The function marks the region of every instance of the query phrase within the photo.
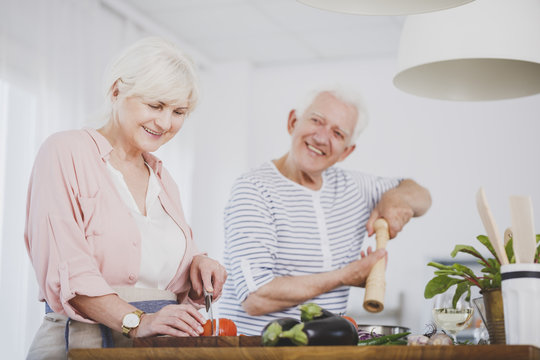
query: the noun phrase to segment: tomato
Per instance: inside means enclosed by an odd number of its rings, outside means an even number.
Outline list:
[[[358,326],[355,320],[351,317],[343,315],[342,317],[349,321],[353,324],[356,329],[357,330],[358,330]]]
[[[232,320],[225,318],[219,318],[219,331],[218,336],[237,336],[237,329],[235,324]],[[203,327],[204,331],[202,336],[212,336],[212,328],[211,321],[207,320]]]

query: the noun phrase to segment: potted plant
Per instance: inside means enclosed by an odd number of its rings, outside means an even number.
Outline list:
[[[476,239],[485,246],[493,257],[485,257],[471,245],[456,245],[451,254],[453,258],[459,253],[468,254],[477,258],[477,262],[482,266],[481,273],[477,274],[467,266],[457,263],[450,265],[445,265],[435,262],[429,262],[428,266],[435,267],[434,276],[426,285],[424,295],[426,299],[432,298],[436,295],[446,292],[449,288],[455,285],[455,290],[453,301],[453,306],[464,293],[469,301],[471,294],[471,287],[478,287],[483,297],[486,310],[486,321],[491,343],[505,343],[504,335],[504,317],[502,304],[500,262],[487,236],[479,235]],[[510,263],[514,263],[515,261],[511,237],[505,245],[505,250]],[[536,248],[535,262],[540,262],[540,247]],[[540,235],[536,235],[536,242],[540,242]]]

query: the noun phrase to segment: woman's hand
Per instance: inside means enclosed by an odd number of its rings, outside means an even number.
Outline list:
[[[130,333],[130,338],[139,337],[145,337],[159,335],[168,335],[177,337],[198,336],[203,333],[203,326],[206,320],[202,314],[193,306],[188,304],[181,304],[179,305],[169,305],[164,307],[156,313],[144,314],[141,319],[140,325]]]
[[[213,292],[213,300],[217,300],[220,297],[227,275],[225,268],[218,262],[204,255],[195,255],[190,268],[190,278],[192,286],[189,296],[192,300],[202,299],[204,294],[203,288],[208,292]]]

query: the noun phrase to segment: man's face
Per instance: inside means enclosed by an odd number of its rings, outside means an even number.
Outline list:
[[[357,117],[357,111],[354,106],[344,103],[329,93],[323,92],[318,95],[302,115],[292,111],[289,116],[288,127],[289,134],[293,137],[290,154],[299,170],[313,174],[320,173],[338,162],[343,160],[353,151],[355,146],[350,144]]]

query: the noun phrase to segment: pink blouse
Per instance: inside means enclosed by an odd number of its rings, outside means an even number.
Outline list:
[[[52,135],[42,145],[36,157],[28,189],[25,240],[28,253],[36,274],[40,290],[39,301],[46,301],[53,310],[79,321],[92,322],[74,309],[68,301],[77,295],[100,296],[115,293],[112,287],[132,286],[137,282],[141,257],[141,239],[139,230],[129,209],[121,198],[109,174],[106,162],[113,148],[101,134],[93,129],[60,132]],[[190,289],[189,270],[193,256],[199,253],[192,238],[191,229],[186,223],[177,186],[169,174],[162,166],[162,162],[151,154],[146,153],[142,156],[154,171],[162,189],[158,197],[164,209],[184,232],[186,239],[186,250],[175,275],[166,289],[178,295],[179,301],[185,302]]]

